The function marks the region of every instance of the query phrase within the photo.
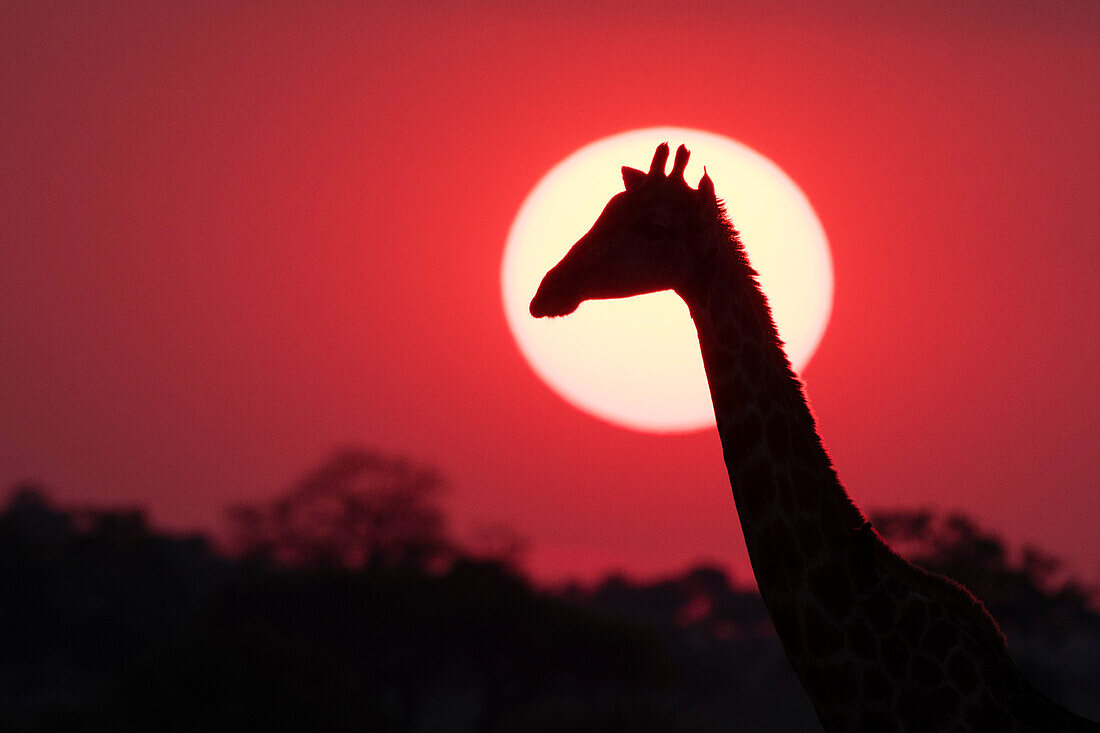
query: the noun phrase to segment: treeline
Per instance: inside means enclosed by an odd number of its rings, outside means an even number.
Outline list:
[[[499,527],[461,543],[452,536],[440,506],[443,480],[431,469],[359,449],[339,452],[268,504],[233,507],[229,513],[231,549],[217,553],[205,538],[166,535],[149,528],[141,511],[61,509],[42,488],[27,483],[12,488],[0,517],[0,730],[214,731],[271,729],[313,731],[605,731],[818,730],[815,717],[785,659],[758,594],[734,585],[721,569],[701,566],[661,581],[643,583],[612,575],[592,587],[537,589],[517,568],[522,540]],[[1014,562],[1004,542],[964,517],[892,511],[875,517],[876,526],[912,558],[967,584],[1002,622],[1018,661],[1035,683],[1079,712],[1097,717],[1100,697],[1100,623],[1088,588],[1062,577],[1056,560],[1029,548]]]

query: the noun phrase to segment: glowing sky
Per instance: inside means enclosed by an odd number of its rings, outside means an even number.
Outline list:
[[[699,556],[731,563],[745,576],[745,554],[714,432],[672,437],[625,432],[580,413],[551,393],[527,367],[508,331],[500,303],[499,266],[507,231],[523,199],[549,168],[586,142],[627,129],[672,124],[712,130],[744,142],[779,164],[808,195],[829,237],[837,282],[831,323],[804,377],[826,442],[850,494],[864,507],[937,505],[965,510],[993,529],[1065,556],[1087,579],[1100,579],[1097,363],[1100,359],[1096,192],[1100,189],[1100,6],[1093,2],[986,2],[914,9],[871,2],[773,4],[747,3],[488,4],[360,3],[5,4],[0,11],[0,233],[0,485],[36,477],[67,503],[140,503],[164,526],[221,528],[226,504],[271,496],[338,444],[367,445],[436,465],[451,479],[450,508],[458,531],[503,519],[531,541],[530,567],[547,578],[620,566],[643,574],[676,568]]]

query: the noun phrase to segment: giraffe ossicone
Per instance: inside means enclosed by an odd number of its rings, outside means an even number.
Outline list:
[[[1034,688],[1015,667],[998,626],[979,601],[954,581],[922,570],[899,557],[882,540],[847,495],[822,444],[800,382],[792,370],[755,273],[707,173],[693,189],[682,178],[690,152],[680,144],[669,175],[664,174],[670,146],[658,145],[647,173],[623,166],[624,190],[611,198],[592,227],[545,276],[529,306],[535,317],[569,315],[585,300],[625,297],[672,289],[684,300],[695,323],[733,495],[760,592],[789,659],[827,731],[1099,731],[1100,726],[1063,709]]]

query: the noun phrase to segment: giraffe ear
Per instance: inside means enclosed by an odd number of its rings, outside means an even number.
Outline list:
[[[621,170],[626,190],[631,190],[637,187],[642,183],[646,176],[645,172],[624,165]]]
[[[703,203],[716,203],[717,201],[714,186],[704,167],[704,173],[698,184],[698,193]]]

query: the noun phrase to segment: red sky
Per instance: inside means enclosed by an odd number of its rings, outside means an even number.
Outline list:
[[[64,503],[142,503],[161,526],[221,528],[226,504],[272,496],[339,444],[364,445],[437,465],[451,480],[449,505],[458,530],[504,520],[532,542],[529,566],[546,579],[618,566],[645,575],[680,568],[698,556],[729,563],[745,580],[748,567],[715,432],[663,438],[623,431],[579,413],[548,390],[524,363],[505,325],[497,278],[506,233],[522,199],[552,165],[586,142],[627,129],[659,125],[697,126],[738,139],[773,159],[798,182],[818,211],[833,248],[837,290],[832,321],[804,378],[826,442],[850,494],[863,508],[936,506],[964,510],[1017,545],[1029,541],[1064,557],[1087,579],[1100,580],[1098,392],[1093,367],[1100,359],[1097,229],[1100,224],[1100,4],[1034,1],[884,9],[881,3],[683,3],[556,4],[314,3],[6,3],[0,10],[0,313],[0,486],[32,476]]]

